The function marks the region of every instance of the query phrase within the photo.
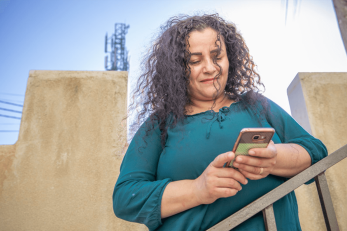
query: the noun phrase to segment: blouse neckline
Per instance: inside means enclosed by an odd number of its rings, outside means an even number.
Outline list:
[[[224,111],[230,111],[227,109],[229,109],[234,105],[240,103],[240,100],[236,102],[232,102],[229,106],[224,106],[218,110],[220,111],[218,112],[216,112],[212,110],[209,110],[202,112],[190,115],[186,115],[187,117],[191,117],[195,116],[209,113],[210,114],[214,114]]]

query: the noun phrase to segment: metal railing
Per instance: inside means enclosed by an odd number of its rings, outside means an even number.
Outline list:
[[[331,167],[340,161],[347,157],[347,144],[339,149],[290,179],[284,183],[258,199],[209,229],[207,231],[226,231],[234,228],[259,212],[262,211],[266,230],[271,231],[277,231],[273,207],[273,203],[280,199],[300,186],[309,180],[313,178],[315,179],[317,189],[326,225],[328,231],[333,230],[335,231],[339,229],[329,190],[325,174],[325,170]]]

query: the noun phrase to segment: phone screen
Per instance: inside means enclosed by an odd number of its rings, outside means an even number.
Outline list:
[[[266,148],[268,144],[269,143],[239,143],[235,152],[235,158],[230,162],[229,166],[232,167],[234,161],[236,157],[236,156],[241,155],[248,155],[248,151],[253,148]]]

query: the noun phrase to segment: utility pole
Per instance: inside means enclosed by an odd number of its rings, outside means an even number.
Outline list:
[[[128,52],[125,46],[125,35],[126,35],[129,28],[129,25],[127,25],[123,23],[116,23],[115,26],[115,32],[109,38],[107,34],[106,33],[105,40],[105,53],[107,54],[104,61],[105,63],[105,69],[107,70],[124,71],[129,71]],[[110,52],[109,50],[108,48],[110,48]]]
[[[346,53],[347,53],[347,0],[333,0],[333,2],[337,19],[337,23],[338,22],[341,35],[344,45]]]

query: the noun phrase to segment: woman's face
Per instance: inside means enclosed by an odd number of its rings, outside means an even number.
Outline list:
[[[189,34],[189,49],[191,56],[189,64],[191,72],[190,76],[189,95],[192,100],[201,100],[205,101],[212,100],[219,96],[224,95],[224,91],[228,76],[229,62],[227,56],[225,44],[223,38],[219,37],[221,41],[217,41],[217,32],[211,28],[207,28],[202,31],[194,31]],[[213,63],[213,58],[216,58],[216,63],[223,69],[221,74],[218,78],[214,78],[219,74],[220,69],[217,65]],[[218,53],[216,42],[221,47],[221,51],[219,55]],[[219,89],[218,96],[216,96],[217,89]]]

